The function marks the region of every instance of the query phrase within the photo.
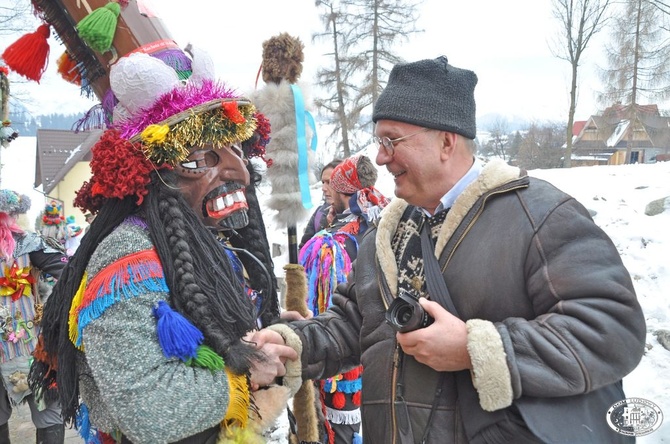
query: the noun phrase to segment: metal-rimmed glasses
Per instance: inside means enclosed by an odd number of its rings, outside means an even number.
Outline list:
[[[383,147],[387,155],[393,158],[395,151],[395,144],[399,142],[412,137],[421,133],[431,130],[431,128],[424,128],[416,132],[395,139],[391,139],[388,137],[383,137],[373,136],[373,142],[379,146],[379,147]]]

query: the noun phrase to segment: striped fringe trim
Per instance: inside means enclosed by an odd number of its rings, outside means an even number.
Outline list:
[[[77,306],[73,304],[70,311],[71,317],[77,317],[77,332],[74,343],[78,347],[82,347],[82,337],[83,329],[92,321],[100,317],[106,309],[118,302],[136,297],[145,292],[169,292],[168,288],[164,278],[162,266],[155,249],[148,249],[122,257],[102,270],[86,285],[83,298]],[[70,329],[74,328],[71,324]]]

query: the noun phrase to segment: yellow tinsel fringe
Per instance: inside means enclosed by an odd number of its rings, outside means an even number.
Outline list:
[[[72,343],[76,344],[78,337],[78,323],[77,314],[76,310],[81,304],[83,300],[87,281],[87,274],[85,271],[80,284],[80,285],[72,301],[69,313],[68,327],[69,337]],[[83,351],[83,344],[79,349]]]
[[[234,143],[239,143],[250,138],[256,129],[257,123],[254,114],[256,110],[253,105],[239,105],[239,111],[244,119],[243,123],[237,124],[228,119],[221,107],[202,113],[195,113],[169,127],[170,129],[162,140],[145,140],[145,133],[152,125],[141,133],[144,155],[156,164],[167,163],[174,166],[188,158],[190,148],[210,144],[215,150]],[[149,133],[153,134],[153,130]]]
[[[249,417],[250,397],[249,388],[246,375],[239,375],[231,373],[227,367],[225,370],[229,384],[229,405],[224,418],[221,424],[222,434],[228,435],[228,431],[233,432],[235,428],[244,429],[247,425]]]
[[[260,436],[253,431],[236,427],[231,428],[222,429],[217,440],[217,444],[265,444],[266,440],[261,436]]]

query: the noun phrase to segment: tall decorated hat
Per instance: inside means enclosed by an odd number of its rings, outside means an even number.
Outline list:
[[[64,78],[80,84],[83,92],[96,94],[100,101],[78,124],[79,129],[104,126],[107,130],[92,150],[91,177],[77,194],[74,204],[84,211],[97,212],[105,199],[135,196],[139,206],[146,194],[150,171],[173,167],[186,159],[190,147],[209,144],[216,148],[253,139],[253,143],[245,149],[248,157],[265,156],[265,146],[269,141],[269,123],[246,98],[215,78],[212,60],[204,52],[192,47],[180,49],[155,13],[141,0],[111,2],[102,0],[64,0],[57,2],[46,0],[31,0],[37,15],[44,20],[43,29],[55,30],[66,49],[58,68]],[[30,48],[24,41],[24,60]],[[15,64],[9,67],[20,73],[21,66]],[[13,52],[9,47],[3,56]]]

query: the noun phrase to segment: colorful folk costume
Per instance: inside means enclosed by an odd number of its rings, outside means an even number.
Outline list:
[[[0,265],[2,272],[0,279],[0,369],[2,376],[0,399],[0,442],[9,443],[8,421],[13,407],[24,400],[30,404],[33,422],[37,430],[37,442],[52,444],[62,443],[64,438],[63,424],[57,402],[41,403],[35,401],[27,381],[32,355],[37,343],[43,311],[43,304],[48,296],[49,285],[40,286],[42,275],[48,274],[50,278],[58,278],[68,259],[62,250],[47,242],[39,234],[25,231],[16,223],[18,215],[26,213],[30,207],[30,198],[4,188],[0,193]]]
[[[63,212],[62,203],[52,199],[46,205],[36,225],[36,227],[43,237],[53,239],[62,245],[65,241],[66,232],[65,227],[66,221]]]
[[[251,392],[252,363],[263,362],[263,356],[243,338],[246,334],[278,317],[277,287],[254,186],[259,177],[248,158],[263,157],[270,137],[268,122],[252,103],[213,77],[212,60],[195,48],[175,50],[170,39],[163,39],[128,52],[115,42],[113,63],[108,63],[110,90],[97,92],[109,126],[92,150],[91,177],[77,194],[74,205],[95,216],[45,310],[39,356],[31,368],[30,383],[46,400],[59,399],[65,421],[74,424],[86,442],[159,443],[263,443],[262,433],[284,409],[289,389],[278,386]],[[132,0],[121,5],[121,18],[132,26],[156,16],[137,11],[143,5]],[[86,55],[73,33],[61,35],[70,53]],[[68,25],[55,11],[45,11],[57,30]],[[104,88],[105,82],[97,78],[93,87]],[[96,50],[97,62],[106,59]]]
[[[338,284],[345,282],[358,249],[358,241],[370,225],[375,223],[379,219],[380,211],[390,202],[374,186],[378,172],[366,156],[354,156],[337,165],[333,171],[330,180],[332,191],[338,194],[333,200],[348,199],[348,208],[336,215],[330,226],[316,233],[301,249],[299,258],[300,264],[304,266],[308,282],[308,295],[307,306],[315,315],[325,311],[331,306],[331,297]],[[359,428],[361,420],[360,409],[363,367],[359,366],[344,373],[318,382],[320,391],[326,437],[323,441],[330,444],[346,444],[360,442]]]

